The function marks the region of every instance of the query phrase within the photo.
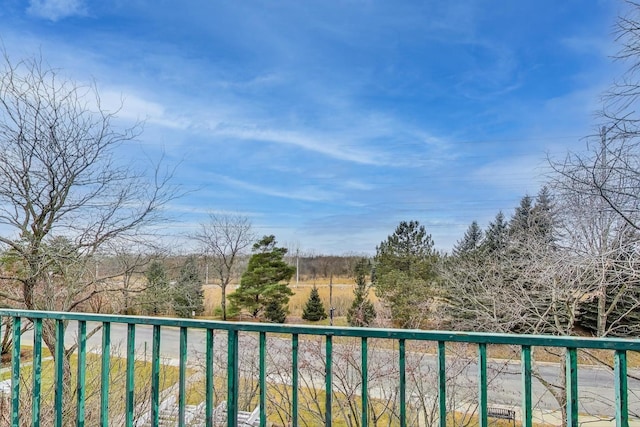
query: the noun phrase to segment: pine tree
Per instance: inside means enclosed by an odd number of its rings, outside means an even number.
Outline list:
[[[481,246],[483,237],[483,233],[477,222],[478,221],[473,221],[465,233],[462,239],[457,242],[453,250],[453,256],[461,256],[465,254],[468,254],[473,252]]]
[[[347,313],[347,321],[350,326],[362,327],[370,325],[376,319],[376,312],[374,306],[368,298],[368,287],[366,278],[371,273],[371,265],[369,260],[362,258],[355,266],[354,270],[356,277],[356,287],[354,291],[354,300]]]
[[[275,322],[281,321],[282,313],[286,314],[285,307],[288,303],[290,296],[294,294],[288,286],[288,282],[295,272],[295,267],[290,266],[284,261],[284,257],[287,252],[286,248],[276,246],[275,235],[265,236],[258,242],[253,245],[253,254],[250,259],[246,271],[242,274],[240,286],[229,298],[233,307],[247,310],[255,318],[263,315],[268,319]],[[281,310],[275,309],[278,304]]]
[[[277,300],[273,299],[267,302],[264,310],[264,318],[273,323],[284,323],[286,319],[286,315],[287,313],[282,303]]]
[[[532,198],[528,196],[523,197],[520,204],[516,209],[513,217],[509,225],[509,252],[517,261],[526,263],[530,262],[530,248],[534,246],[551,250],[556,249],[554,243],[555,243],[556,223],[554,216],[554,210],[552,197],[547,187],[542,187],[534,203]]]
[[[426,233],[425,227],[420,225],[418,221],[402,221],[391,235],[377,247],[377,252],[374,258],[375,266],[374,282],[376,295],[384,301],[390,307],[393,320],[402,327],[419,326],[424,320],[425,313],[434,295],[434,286],[438,276],[436,269],[438,255],[434,248],[434,243],[430,235]]]
[[[309,321],[317,321],[322,320],[327,318],[327,314],[324,307],[322,300],[320,298],[318,290],[315,284],[303,310],[302,319]]]
[[[508,241],[507,224],[504,218],[504,214],[500,211],[496,216],[494,221],[490,223],[485,233],[485,237],[481,248],[487,253],[493,255],[500,255],[506,250]]]
[[[171,307],[171,303],[166,301],[171,299],[169,280],[167,276],[166,269],[163,263],[155,259],[149,266],[145,274],[147,281],[147,285],[141,297],[143,307],[147,314],[155,315],[166,314]]]
[[[193,316],[193,314],[201,314],[204,310],[204,295],[201,284],[195,257],[189,256],[181,268],[179,278],[174,289],[174,296],[173,300],[175,313],[180,317],[184,317],[188,318]]]
[[[553,198],[547,186],[543,186],[537,196],[535,204],[531,212],[532,224],[532,230],[536,238],[542,239],[544,243],[553,244],[556,240],[556,221]]]
[[[520,205],[516,208],[513,216],[509,224],[509,234],[512,236],[525,235],[530,232],[533,224],[532,212],[533,208],[533,200],[531,196],[526,195],[520,200]]]

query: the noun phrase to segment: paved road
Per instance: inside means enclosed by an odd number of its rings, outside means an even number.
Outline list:
[[[580,412],[614,416],[614,399],[613,376],[611,370],[590,366],[580,366],[578,379]],[[519,406],[521,401],[521,375],[519,363],[492,360],[488,362],[489,391],[489,406]],[[434,356],[420,353],[408,353],[407,358],[407,372],[408,394],[412,399],[422,398],[429,399],[437,393],[437,361]],[[369,349],[369,383],[371,395],[387,393],[397,387],[397,352],[392,349]],[[475,360],[448,354],[448,372],[454,379],[448,385],[448,392],[463,402],[477,399],[477,367]],[[324,345],[318,337],[301,340],[299,352],[300,382],[324,388]],[[334,386],[348,388],[350,383],[357,390],[360,377],[360,363],[359,346],[352,349],[336,341],[334,347],[333,376]],[[281,382],[290,382],[291,343],[289,339],[270,336],[268,343],[268,381]],[[256,335],[243,334],[240,343],[241,368],[245,375],[255,374],[258,355]],[[179,356],[179,328],[163,327],[161,335],[161,355],[177,363]],[[188,364],[202,363],[205,347],[205,335],[203,330],[190,329],[188,335]],[[137,324],[135,338],[136,352],[140,358],[150,358],[152,345],[152,327]],[[534,379],[533,384],[534,403],[540,410],[557,410],[557,404],[549,392],[539,381]],[[121,355],[126,354],[127,325],[114,323],[111,327],[112,352]],[[640,381],[629,378],[629,411],[636,416],[640,416]],[[226,362],[226,333],[222,331],[215,334],[215,353],[222,367]],[[541,364],[538,369],[543,378],[555,382],[559,377],[559,366],[555,364]],[[101,351],[101,330],[88,340],[88,349],[97,352]],[[77,328],[74,322],[70,322],[65,339],[67,346],[76,342]],[[27,344],[33,341],[31,333],[27,331],[22,338],[22,342]],[[90,331],[100,324],[88,322],[86,330]]]

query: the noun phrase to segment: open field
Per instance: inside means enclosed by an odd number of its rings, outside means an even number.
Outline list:
[[[352,278],[333,278],[333,298],[334,316],[339,317],[346,316],[347,311],[353,300],[355,284]],[[314,285],[313,281],[300,282],[296,287],[295,281],[289,285],[294,294],[291,298],[289,304],[289,315],[292,320],[300,319],[302,315],[303,309],[308,299]],[[213,315],[215,308],[220,306],[221,300],[221,290],[219,286],[213,285],[204,286],[205,306],[205,315],[209,316]],[[329,300],[330,289],[329,284],[329,279],[318,280],[325,283],[315,283],[318,289],[321,298],[328,314],[330,305]],[[227,290],[227,296],[237,289],[237,285],[230,285]],[[370,300],[375,304],[378,300],[372,290],[369,294]]]

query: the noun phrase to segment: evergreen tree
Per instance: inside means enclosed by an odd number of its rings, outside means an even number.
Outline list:
[[[476,220],[474,220],[468,228],[464,235],[462,239],[457,242],[453,250],[453,256],[459,256],[464,255],[473,252],[481,246],[483,237],[483,233]]]
[[[504,214],[500,211],[496,216],[494,221],[490,223],[485,233],[485,237],[482,246],[481,246],[484,251],[489,254],[496,255],[502,254],[506,250],[508,241],[507,224],[504,218]]]
[[[240,285],[236,291],[228,297],[235,308],[245,309],[255,318],[264,315],[268,319],[278,323],[282,317],[281,313],[286,314],[285,307],[288,303],[290,296],[294,294],[288,286],[289,281],[295,272],[295,267],[290,266],[284,261],[284,257],[287,252],[286,248],[276,246],[275,235],[265,236],[258,242],[253,245],[253,254],[250,259],[246,270],[242,275]],[[276,306],[280,307],[279,311]]]
[[[394,233],[378,246],[374,260],[375,264],[374,284],[376,294],[390,307],[393,320],[403,327],[418,326],[424,321],[424,317],[434,293],[433,288],[437,278],[436,266],[438,258],[431,236],[427,234],[425,228],[417,221],[403,222],[399,224]]]
[[[513,217],[509,225],[509,251],[517,263],[527,263],[532,261],[530,258],[530,247],[535,246],[541,249],[550,250],[554,250],[556,227],[552,197],[549,191],[546,187],[542,187],[536,199],[535,204],[530,196],[523,197],[520,204],[516,209]],[[520,267],[526,268],[525,264]]]
[[[284,323],[286,319],[287,312],[284,307],[282,303],[275,299],[270,299],[266,304],[264,311],[264,318],[273,323]]]
[[[370,325],[376,317],[376,312],[374,306],[368,298],[368,294],[369,288],[366,280],[371,271],[371,264],[369,260],[362,258],[354,267],[356,287],[354,293],[354,300],[347,313],[347,321],[350,326],[354,326],[361,327]]]
[[[171,303],[166,301],[170,299],[170,285],[165,266],[160,260],[154,260],[149,266],[145,274],[147,281],[147,286],[142,295],[142,304],[143,308],[147,314],[154,315],[166,314],[170,309]]]
[[[317,321],[322,320],[327,318],[327,314],[324,307],[322,300],[320,298],[318,290],[315,284],[303,310],[302,319],[309,321]]]
[[[543,186],[537,196],[535,204],[531,212],[532,226],[532,230],[536,238],[540,239],[547,244],[553,244],[556,240],[556,222],[554,204],[552,196],[547,186]]]
[[[533,208],[533,200],[531,196],[526,195],[520,200],[520,205],[516,208],[513,216],[509,224],[509,234],[512,236],[525,235],[530,232],[533,224],[532,212]]]
[[[181,268],[179,278],[173,290],[174,295],[173,300],[175,313],[180,317],[191,317],[195,314],[201,314],[204,310],[204,296],[201,283],[199,277],[195,256],[189,256]]]

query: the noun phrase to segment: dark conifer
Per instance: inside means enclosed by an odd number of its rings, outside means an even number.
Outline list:
[[[485,233],[485,236],[482,247],[488,254],[502,254],[506,249],[508,241],[507,224],[505,221],[503,212],[499,212],[496,216],[494,221],[490,223]]]
[[[369,325],[376,319],[376,312],[374,306],[368,298],[368,292],[369,288],[366,280],[371,271],[371,265],[369,260],[363,258],[355,265],[356,281],[356,287],[354,291],[354,300],[347,313],[347,320],[349,325],[360,327]]]
[[[323,303],[319,295],[318,289],[314,286],[303,310],[302,319],[309,321],[317,321],[322,320],[327,318],[327,314],[324,307]]]
[[[465,233],[462,239],[457,242],[453,250],[453,256],[460,256],[474,252],[477,249],[481,246],[483,237],[483,233],[477,222],[478,221],[473,221]]]

